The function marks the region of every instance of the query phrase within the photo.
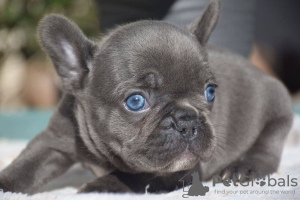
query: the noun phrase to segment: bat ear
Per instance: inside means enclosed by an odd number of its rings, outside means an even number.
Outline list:
[[[188,30],[192,32],[195,35],[202,46],[205,46],[209,38],[217,23],[219,17],[220,9],[220,0],[214,0],[210,2],[210,3],[205,9],[201,16],[197,19],[192,22],[188,27]]]
[[[77,90],[83,89],[86,82],[85,80],[90,70],[91,66],[91,61],[93,56],[93,52],[95,48],[94,43],[86,38],[80,29],[72,22],[66,18],[60,15],[53,14],[45,17],[40,21],[38,30],[40,42],[44,49],[46,51],[53,63],[62,83],[63,88],[66,92],[73,93]]]

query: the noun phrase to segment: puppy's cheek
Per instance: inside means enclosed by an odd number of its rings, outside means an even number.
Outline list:
[[[107,117],[108,123],[108,128],[110,135],[111,135],[115,137],[120,137],[125,142],[129,139],[136,135],[136,134],[138,131],[135,127],[135,125],[129,122],[129,121],[119,109],[113,109]]]
[[[155,167],[153,160],[155,160],[156,163],[159,162],[161,154],[157,154],[157,147],[158,145],[154,142],[149,142],[149,132],[148,128],[149,128],[147,124],[140,124],[143,123],[139,121],[135,123],[128,122],[127,120],[120,115],[115,113],[112,118],[111,122],[109,126],[110,134],[112,134],[115,139],[119,139],[119,147],[118,154],[123,160],[124,164],[137,171],[138,172],[149,171],[153,171]],[[161,147],[161,142],[157,141],[160,145]]]
[[[127,119],[119,109],[112,109],[112,111],[107,115],[107,119],[106,128],[107,132],[105,132],[103,137],[107,141],[105,141],[108,146],[119,156],[126,161],[127,157],[130,155],[134,155],[134,149],[139,145],[139,141],[136,140],[139,136],[139,128],[136,127],[135,124],[130,123]]]

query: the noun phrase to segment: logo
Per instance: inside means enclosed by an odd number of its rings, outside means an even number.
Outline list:
[[[254,185],[259,186],[261,187],[267,185],[265,186],[272,187],[277,186],[281,187],[288,186],[294,187],[298,186],[297,179],[298,178],[290,178],[290,176],[288,174],[286,178],[281,178],[275,179],[277,178],[271,178],[270,175],[269,175],[264,178],[260,179],[256,179],[256,180],[248,177],[246,176],[241,176],[239,180],[235,175],[232,179],[228,178],[223,179],[219,176],[213,176],[213,186],[214,186],[219,183],[222,183],[224,186],[229,187],[232,185],[237,187],[239,185],[244,187],[249,186],[253,187]]]
[[[297,178],[292,178],[288,175],[284,177],[273,178],[269,175],[261,179],[253,179],[246,176],[242,176],[238,178],[235,175],[231,178],[227,178],[223,179],[217,175],[212,177],[212,187],[215,187],[218,183],[226,188],[231,187],[232,191],[227,189],[220,190],[220,186],[212,191],[216,194],[259,194],[281,194],[294,195],[296,190],[285,190],[287,189],[282,190],[266,189],[266,187],[297,187],[298,185]],[[209,191],[210,187],[204,186],[200,180],[199,172],[195,171],[189,176],[192,176],[192,181],[186,182],[186,185],[183,179],[185,176],[180,179],[183,183],[183,193],[182,198],[188,198],[191,196],[205,196]],[[257,191],[258,187],[265,187],[261,191]],[[249,190],[241,189],[246,187],[250,187]],[[236,187],[239,187],[239,190],[235,190]],[[189,188],[186,190],[186,186]]]
[[[184,198],[188,198],[188,196],[205,196],[205,194],[209,191],[209,187],[207,186],[203,186],[202,182],[200,181],[199,174],[198,172],[194,172],[191,174],[192,178],[192,183],[189,187],[188,191],[184,191],[184,180],[179,180],[183,182],[183,191],[188,193],[186,193],[182,195]]]

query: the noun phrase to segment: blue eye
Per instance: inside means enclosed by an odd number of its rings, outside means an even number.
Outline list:
[[[130,96],[126,99],[125,103],[127,108],[132,111],[136,111],[143,110],[145,108],[146,100],[142,95],[136,94],[134,94]]]
[[[214,100],[215,96],[215,87],[213,86],[208,86],[205,90],[205,97],[208,102],[212,102]]]

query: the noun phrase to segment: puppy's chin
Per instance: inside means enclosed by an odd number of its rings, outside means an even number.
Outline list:
[[[216,140],[212,139],[208,149],[207,149],[202,152],[201,153],[192,147],[191,146],[187,146],[187,148],[181,153],[177,156],[165,167],[160,171],[169,172],[173,172],[192,169],[194,166],[200,162],[204,163],[209,161],[212,159],[214,151],[216,144]]]
[[[166,164],[162,166],[158,166],[154,167],[147,166],[147,163],[144,163],[144,169],[150,169],[148,172],[156,174],[161,174],[175,172],[179,171],[192,169],[198,162],[199,164],[199,158],[195,155],[190,152],[186,152],[188,151],[181,153],[181,154],[173,159],[172,162]],[[150,160],[149,163],[151,162]]]
[[[144,164],[144,169],[151,169],[147,172],[149,172],[157,174],[161,174],[174,172],[186,170],[189,170],[193,168],[200,162],[206,162],[210,160],[211,160],[213,153],[211,152],[207,153],[205,157],[197,155],[188,150],[185,150],[177,156],[172,159],[172,161],[164,165],[160,166],[156,166],[155,168],[151,167],[146,163],[142,163]],[[148,162],[151,163],[153,162],[149,160]]]
[[[174,172],[179,171],[192,169],[194,166],[200,162],[207,162],[210,160],[211,160],[213,154],[212,151],[208,153],[207,153],[205,157],[200,157],[196,155],[190,151],[188,150],[186,150],[180,154],[176,157],[175,157],[173,162],[171,163],[165,168],[166,172]]]
[[[168,166],[167,171],[170,172],[174,172],[184,170],[188,170],[192,168],[199,162],[199,158],[191,152],[187,150],[183,151],[178,157],[176,157],[172,163]]]

